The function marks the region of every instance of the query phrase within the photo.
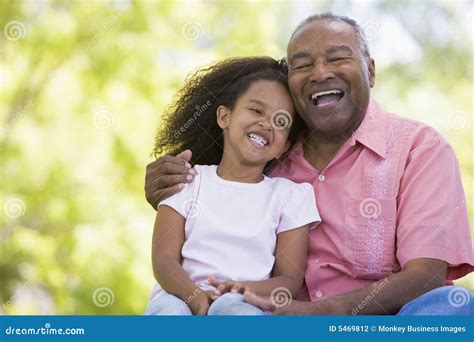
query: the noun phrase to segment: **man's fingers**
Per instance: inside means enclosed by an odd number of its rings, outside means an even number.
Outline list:
[[[158,161],[162,160],[160,161],[163,163],[170,163],[180,165],[184,165],[189,164],[187,160],[182,159],[184,158],[178,157],[182,154],[178,154],[177,156],[165,155],[159,158]],[[188,149],[187,151],[189,151]]]
[[[178,154],[176,157],[187,162],[189,162],[192,156],[192,151],[188,149]]]
[[[193,178],[192,177],[188,177],[188,175],[164,175],[157,178],[156,179],[154,184],[155,188],[155,191],[164,190],[170,187],[175,186],[181,183],[188,183],[192,182]]]
[[[183,164],[183,165],[167,162],[161,164],[153,171],[156,175],[160,176],[165,175],[184,175],[191,174],[191,175],[195,174],[195,170],[189,167],[188,167]]]
[[[275,306],[271,301],[269,298],[265,298],[258,296],[251,292],[245,290],[244,295],[245,301],[266,311],[270,311],[272,312],[275,310]]]
[[[184,188],[184,184],[177,184],[173,186],[172,186],[159,190],[156,191],[152,196],[152,198],[155,198],[153,205],[154,205],[155,209],[159,203],[163,200],[166,199],[179,192]]]

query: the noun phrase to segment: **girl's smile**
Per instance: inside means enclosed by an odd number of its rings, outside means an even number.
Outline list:
[[[288,138],[294,113],[293,103],[289,93],[280,82],[264,80],[254,81],[245,93],[239,97],[233,109],[222,106],[218,108],[217,113],[218,124],[224,130],[224,153],[225,159],[231,159],[233,164],[248,164],[264,167],[267,162],[275,158],[279,158],[290,146]],[[282,125],[282,116],[285,120],[286,124]]]

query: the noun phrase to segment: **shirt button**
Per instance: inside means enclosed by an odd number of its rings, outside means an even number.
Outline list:
[[[318,298],[320,298],[324,295],[323,294],[322,292],[318,290],[318,291],[315,292],[315,296]]]
[[[321,174],[322,175],[318,175],[320,176],[318,177],[320,181],[324,181],[325,180],[325,176]]]

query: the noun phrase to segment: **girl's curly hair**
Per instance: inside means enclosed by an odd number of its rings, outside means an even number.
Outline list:
[[[278,81],[288,89],[287,65],[284,60],[278,61],[270,57],[244,57],[227,59],[207,67],[200,68],[188,77],[183,87],[179,90],[172,103],[167,109],[162,117],[162,121],[157,133],[153,153],[155,158],[164,153],[175,155],[187,149],[192,150],[191,164],[216,165],[221,162],[223,150],[223,140],[222,129],[218,126],[216,118],[216,110],[221,104],[232,110],[238,98],[245,93],[253,82],[260,80]],[[293,144],[304,126],[302,119],[296,114],[289,135],[289,140]]]

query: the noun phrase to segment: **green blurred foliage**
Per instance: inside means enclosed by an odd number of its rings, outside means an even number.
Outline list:
[[[81,1],[31,1],[2,1],[0,9],[0,27],[4,29],[0,41],[0,206],[0,311],[11,314],[55,313],[60,314],[141,314],[146,306],[148,295],[154,282],[150,262],[150,245],[154,211],[145,201],[143,189],[145,165],[150,161],[154,134],[160,122],[160,115],[188,73],[197,67],[224,57],[252,55],[283,56],[291,33],[299,21],[309,14],[332,9],[337,13],[351,16],[360,4],[348,1],[304,2],[271,2],[203,1],[199,2]],[[377,84],[373,91],[375,96],[387,109],[427,122],[442,132],[454,147],[460,162],[471,221],[474,216],[473,204],[472,55],[472,32],[462,30],[459,23],[472,9],[470,2],[402,2],[380,1],[369,5],[365,13],[376,22],[380,41],[402,51],[405,47],[383,35],[385,18],[396,19],[421,49],[421,57],[409,62],[394,62],[377,67]],[[458,282],[474,290],[474,279],[472,274]],[[432,34],[442,26],[448,31],[449,40]]]

